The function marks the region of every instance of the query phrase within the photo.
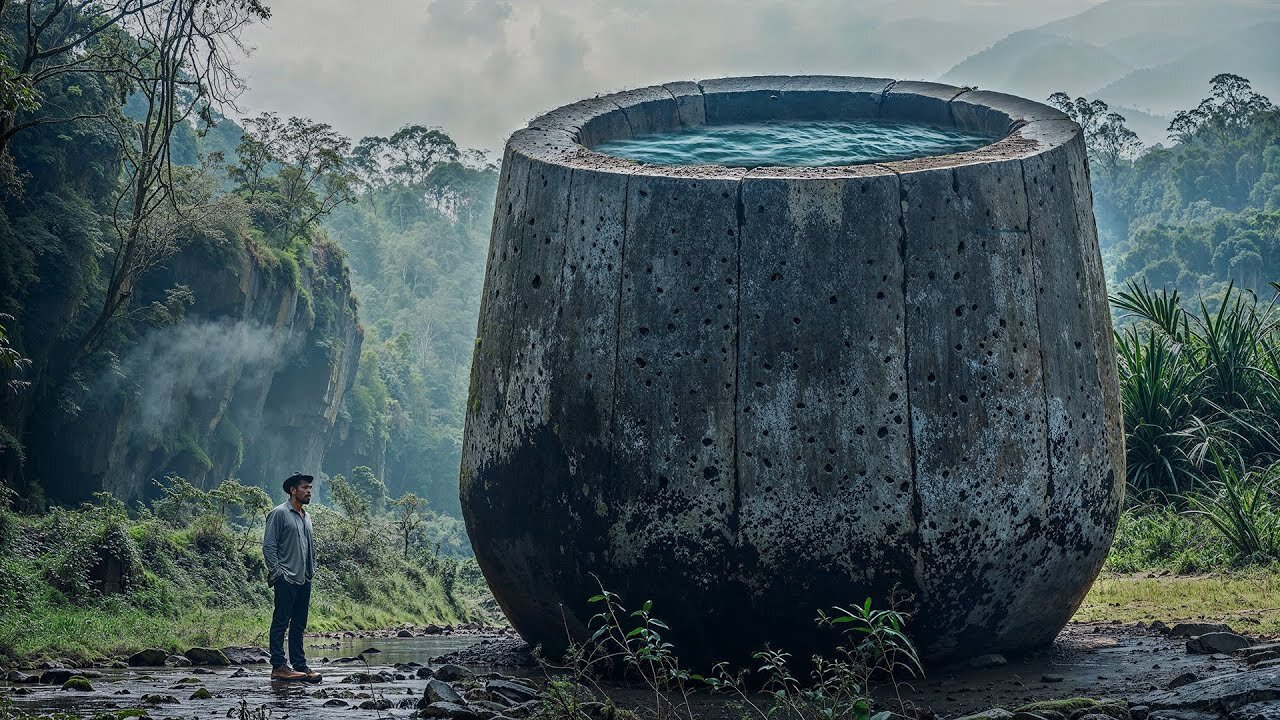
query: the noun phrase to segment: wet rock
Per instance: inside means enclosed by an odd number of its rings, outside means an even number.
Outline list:
[[[384,672],[358,672],[346,676],[339,681],[342,683],[364,685],[378,683],[385,683],[394,681],[394,675]]]
[[[1150,713],[1147,720],[1219,720],[1220,716],[1215,713],[1206,713],[1193,711],[1179,710],[1157,710]]]
[[[1261,702],[1246,704],[1230,712],[1227,720],[1280,720],[1280,702]]]
[[[153,705],[170,704],[180,704],[180,701],[175,697],[171,695],[153,694],[145,694],[141,696],[140,701],[143,704]]]
[[[1187,652],[1194,654],[1230,653],[1250,646],[1253,642],[1246,637],[1227,631],[1221,632],[1209,632],[1190,639],[1187,643]]]
[[[417,678],[422,679],[429,678],[434,675],[434,671],[430,668],[425,666],[417,669],[416,674]]]
[[[392,702],[383,698],[373,699],[364,701],[359,705],[359,709],[372,710],[385,710],[390,709],[395,705]]]
[[[55,685],[60,685],[69,680],[72,676],[78,674],[71,670],[63,668],[53,668],[43,672],[40,677],[40,682],[44,684]]]
[[[1226,674],[1207,678],[1176,688],[1149,694],[1137,701],[1150,707],[1154,710],[1199,710],[1204,711],[1230,709],[1251,703],[1280,700],[1280,668]]]
[[[371,646],[362,651],[360,654],[366,655],[371,654],[378,654],[382,652],[380,649]]]
[[[17,684],[34,683],[40,682],[40,676],[32,674],[26,674],[16,670],[12,670],[4,675],[4,679],[9,682]]]
[[[164,665],[172,667],[188,667],[192,665],[191,661],[183,655],[171,655],[165,658]]]
[[[424,633],[430,635],[437,635],[442,633],[443,629],[441,626],[435,624],[431,624],[424,628]]]
[[[478,720],[479,716],[471,709],[463,705],[441,701],[431,703],[419,710],[414,716],[422,718],[449,718],[453,720]]]
[[[997,654],[986,654],[969,659],[966,664],[971,667],[979,669],[1001,667],[1007,665],[1007,660],[1003,655]]]
[[[998,708],[994,708],[989,710],[964,716],[956,720],[1011,720],[1014,714],[1010,711]]]
[[[233,678],[238,678],[248,676],[250,673],[243,668],[238,668],[229,676]]]
[[[402,638],[411,638],[415,636],[414,633],[406,629],[403,629],[397,632],[396,636]]]
[[[202,666],[225,666],[230,664],[228,657],[220,650],[211,648],[201,647],[192,647],[183,654],[189,660],[192,665]]]
[[[487,681],[484,688],[492,693],[503,696],[513,704],[518,704],[530,700],[536,699],[541,696],[537,691],[518,683],[505,680],[496,679]]]
[[[231,664],[239,665],[258,664],[267,664],[271,661],[269,653],[265,648],[254,646],[227,646],[219,649]]]
[[[163,666],[167,655],[166,651],[156,648],[150,648],[138,652],[129,657],[126,662],[130,666],[134,667],[157,666]]]
[[[68,690],[86,692],[93,692],[94,688],[88,679],[80,675],[73,675],[61,684],[61,689],[65,691]]]
[[[202,687],[193,692],[189,699],[192,700],[205,700],[212,699],[212,696],[208,690]]]
[[[347,707],[349,703],[340,699],[335,698],[327,700],[323,703],[323,706],[328,707]]]
[[[1185,672],[1173,678],[1166,686],[1166,689],[1175,689],[1199,680],[1199,676],[1192,672]]]
[[[1148,716],[1150,713],[1150,708],[1144,705],[1135,705],[1130,707],[1130,713],[1132,720],[1147,720]]]
[[[428,681],[424,691],[423,700],[418,704],[421,709],[433,703],[441,702],[465,706],[465,701],[449,684],[437,678],[433,678]]]
[[[1041,681],[1047,683],[1058,683],[1064,681],[1064,676],[1060,675],[1052,674],[1046,674],[1041,676]]]
[[[1127,702],[1105,699],[1077,698],[1042,701],[1016,708],[1015,713],[1032,713],[1048,718],[1056,716],[1068,720],[1077,720],[1087,715],[1099,715],[1115,720],[1131,720]]]
[[[1170,637],[1183,638],[1191,638],[1209,633],[1224,632],[1233,632],[1229,625],[1214,623],[1179,623],[1174,625],[1168,634]]]
[[[474,673],[465,668],[455,664],[445,664],[435,670],[434,676],[439,679],[448,682],[454,682],[474,679]]]

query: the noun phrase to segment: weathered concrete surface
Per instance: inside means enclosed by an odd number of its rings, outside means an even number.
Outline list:
[[[584,631],[594,610],[585,600],[603,585],[634,605],[651,598],[683,657],[698,663],[742,656],[768,642],[802,655],[833,640],[812,626],[817,610],[873,598],[882,608],[893,597],[914,615],[909,626],[929,658],[1023,650],[1050,642],[1084,597],[1109,547],[1123,490],[1123,450],[1110,325],[1080,130],[1051,108],[1001,94],[870,78],[756,77],[673,83],[582,101],[540,116],[512,137],[504,154],[473,371],[460,484],[464,512],[478,560],[499,602],[519,632],[553,652]],[[880,117],[949,123],[1002,138],[976,151],[896,163],[832,168],[738,168],[642,165],[589,150],[605,140],[716,122]]]

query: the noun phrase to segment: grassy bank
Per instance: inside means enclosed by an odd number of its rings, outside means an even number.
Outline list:
[[[174,479],[162,498],[144,508],[128,509],[103,495],[98,504],[30,516],[0,510],[0,663],[29,662],[42,658],[81,660],[124,655],[148,646],[177,651],[198,645],[265,644],[272,603],[260,550],[262,509],[271,503],[261,491],[229,482],[207,493]],[[449,623],[484,618],[476,600],[484,592],[473,560],[441,555],[431,538],[459,531],[457,521],[415,508],[407,543],[392,514],[374,512],[366,502],[351,508],[335,502],[337,510],[313,504],[318,564],[308,628],[318,631],[385,628],[401,624]]]
[[[1124,511],[1104,570],[1073,619],[1078,621],[1167,622],[1207,620],[1224,622],[1247,634],[1280,634],[1280,560],[1275,553],[1274,531],[1276,514],[1268,505],[1240,503],[1231,512],[1214,515],[1195,511],[1213,504],[1228,505],[1235,494],[1220,485],[1210,487],[1202,497],[1212,502],[1179,506],[1168,504],[1140,506]],[[1262,495],[1270,496],[1272,475],[1257,475],[1254,482],[1264,483]],[[1222,522],[1227,517],[1235,518],[1235,522]]]

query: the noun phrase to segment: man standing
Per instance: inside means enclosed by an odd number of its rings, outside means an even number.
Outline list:
[[[306,627],[314,566],[312,522],[305,508],[311,499],[313,476],[296,473],[282,483],[289,499],[272,510],[267,517],[263,543],[263,554],[268,574],[267,581],[275,590],[274,610],[270,628],[269,641],[273,680],[300,680],[318,683],[322,677],[307,666],[303,648],[303,635]],[[284,646],[286,627],[288,631],[288,653],[292,668],[286,664]]]

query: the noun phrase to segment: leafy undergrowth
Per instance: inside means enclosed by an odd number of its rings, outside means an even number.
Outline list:
[[[244,496],[232,502],[206,503],[200,497],[210,495],[175,480],[165,498],[132,514],[108,496],[76,510],[56,509],[43,515],[20,515],[0,509],[0,664],[49,658],[84,660],[123,655],[150,646],[179,652],[190,647],[235,644],[265,645],[272,604],[260,548],[263,506],[271,502],[253,488],[222,486]],[[473,560],[444,557],[410,543],[407,550],[388,529],[389,518],[366,515],[350,516],[313,504],[318,564],[308,628],[317,631],[388,628],[401,624],[450,623],[485,618],[475,599],[485,593]]]

